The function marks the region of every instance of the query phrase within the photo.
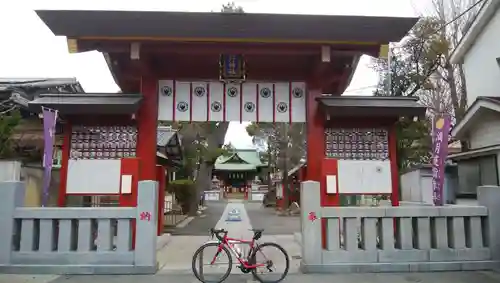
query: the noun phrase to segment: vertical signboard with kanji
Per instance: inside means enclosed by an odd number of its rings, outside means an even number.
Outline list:
[[[444,204],[444,199],[443,192],[445,173],[446,159],[448,152],[448,137],[450,126],[450,120],[449,116],[435,116],[433,124],[433,136],[432,159],[432,183],[433,197],[434,205],[440,206]]]

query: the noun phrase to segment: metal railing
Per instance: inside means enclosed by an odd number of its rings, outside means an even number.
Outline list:
[[[183,212],[181,207],[175,204],[171,201],[165,201],[164,204],[164,226],[175,226],[186,218],[186,216]]]

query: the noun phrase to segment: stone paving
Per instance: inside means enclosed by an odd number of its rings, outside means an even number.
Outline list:
[[[174,235],[192,235],[203,236],[208,235],[209,229],[214,227],[221,217],[227,204],[226,202],[210,202],[207,204],[207,208],[203,211],[201,216],[196,217],[187,225],[185,227],[173,229],[173,230],[168,232]]]
[[[429,283],[469,283],[473,282],[488,283],[500,283],[500,276],[492,272],[435,272],[437,273],[379,274],[336,274],[332,275],[312,274],[291,274],[282,282],[287,283],[301,283],[305,282],[324,283]],[[144,275],[102,276],[61,276],[50,283],[150,283],[193,283],[198,282],[193,275],[185,274],[161,274],[148,276]],[[224,282],[231,283],[247,283],[254,282],[249,275],[232,275]],[[0,276],[0,283],[39,283],[42,281],[16,281],[4,280]]]
[[[261,228],[265,229],[264,234],[271,235],[287,235],[299,232],[301,231],[300,216],[278,216],[275,212],[275,208],[264,208],[260,202],[249,202],[244,204],[249,217],[251,223],[254,228]]]
[[[0,283],[48,283],[53,281],[59,278],[59,276],[57,275],[35,275],[15,274],[0,274]]]
[[[168,245],[161,250],[158,255],[158,260],[160,264],[160,268],[159,273],[178,273],[191,274],[192,257],[196,250],[204,243],[209,240],[208,229],[207,229],[204,236],[172,236]],[[214,228],[227,230],[230,237],[236,238],[251,239],[253,232],[251,232],[252,226],[244,204],[240,199],[228,202],[219,219],[216,224],[212,226]],[[267,235],[265,231],[264,236],[259,242],[278,242],[288,251],[293,254],[292,270],[297,271],[300,257],[300,246],[294,240],[293,235]],[[229,212],[234,209],[240,212],[241,221],[227,221]],[[238,273],[239,269],[233,269],[233,273]],[[189,226],[194,225],[191,222]]]

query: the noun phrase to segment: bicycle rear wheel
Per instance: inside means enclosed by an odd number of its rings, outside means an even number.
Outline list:
[[[193,273],[197,279],[201,282],[206,283],[220,283],[227,279],[231,272],[232,268],[232,258],[231,254],[226,247],[223,247],[218,254],[217,252],[220,244],[213,242],[215,243],[207,243],[203,245],[194,253],[192,261],[192,269]],[[226,254],[228,261],[227,266],[225,270],[221,268],[220,270],[216,270],[215,273],[211,272],[210,271],[210,275],[221,276],[216,279],[205,279],[205,273],[203,269],[204,264],[202,259],[206,259],[209,263],[215,258],[214,266],[217,262],[217,258],[218,259]],[[199,261],[196,260],[199,259]]]
[[[251,263],[258,265],[265,264],[266,266],[256,268],[252,269],[252,273],[255,279],[262,283],[276,283],[280,282],[285,278],[288,273],[290,265],[290,260],[288,254],[284,248],[279,245],[275,243],[268,242],[258,245],[254,250],[251,256]],[[284,259],[284,270],[279,273],[275,273],[272,271],[277,261],[272,259]],[[263,273],[259,272],[262,268],[265,271],[269,271],[275,275],[274,278],[266,279]]]

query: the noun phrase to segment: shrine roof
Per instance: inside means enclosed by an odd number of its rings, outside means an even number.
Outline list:
[[[236,157],[240,158],[243,161],[248,164],[250,164],[256,166],[260,166],[264,165],[261,161],[258,152],[254,149],[240,149],[235,151],[233,154],[226,156],[220,156],[215,162],[219,164],[230,163],[230,161]]]
[[[343,43],[385,43],[400,40],[413,26],[417,22],[417,18],[383,17],[349,16],[272,14],[234,13],[219,13],[139,11],[89,11],[53,10],[37,10],[37,14],[55,35],[84,39],[93,39],[148,40],[166,40],[177,41],[181,40],[200,41],[223,41],[309,43],[324,43],[328,44]]]
[[[109,114],[131,114],[136,113],[142,100],[142,95],[138,94],[106,93],[52,93],[48,94],[40,94],[38,98],[28,103],[28,106],[31,111],[40,112],[42,107],[47,107],[58,111],[62,114]]]
[[[228,171],[254,171],[256,170],[256,166],[249,164],[238,164],[231,163],[227,164],[215,164],[214,167],[215,170]]]
[[[157,146],[162,146],[160,147],[167,146],[175,146],[177,142],[178,144],[179,142],[175,139],[178,139],[178,132],[175,130],[167,128],[159,127],[158,126],[157,133]]]
[[[181,140],[177,131],[172,129],[168,127],[157,127],[157,149],[159,153],[166,156],[170,163],[177,167],[179,167],[182,163],[182,151]]]
[[[289,177],[296,173],[302,168],[307,166],[307,165],[306,161],[301,161],[300,163],[290,170],[288,171],[288,175]]]
[[[371,116],[384,117],[414,116],[421,117],[425,116],[427,108],[424,106],[418,103],[418,98],[412,97],[375,96],[342,96],[338,97],[328,96],[324,96],[316,99],[324,110],[331,116],[341,116],[346,117],[350,116],[355,117],[367,117]]]

